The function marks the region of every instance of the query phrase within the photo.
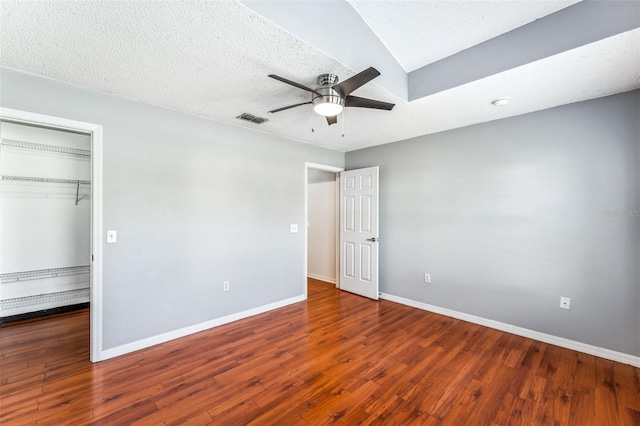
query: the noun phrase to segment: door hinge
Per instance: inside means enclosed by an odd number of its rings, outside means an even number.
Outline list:
[[[91,261],[94,261],[94,256],[92,253],[91,257]]]

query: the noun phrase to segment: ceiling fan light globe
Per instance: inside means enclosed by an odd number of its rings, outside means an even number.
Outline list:
[[[343,111],[343,106],[339,104],[327,102],[325,103],[319,103],[314,106],[314,111],[318,114],[324,116],[335,116],[339,114]]]

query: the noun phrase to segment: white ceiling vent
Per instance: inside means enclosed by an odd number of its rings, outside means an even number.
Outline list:
[[[255,116],[251,114],[245,113],[244,113],[240,115],[236,117],[236,118],[252,122],[257,124],[261,124],[268,121],[268,119],[261,117]]]

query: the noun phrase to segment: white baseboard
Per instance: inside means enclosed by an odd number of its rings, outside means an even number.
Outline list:
[[[315,274],[309,273],[307,273],[307,276],[310,278],[322,281],[327,282],[334,284],[336,284],[336,282],[335,278],[331,278]]]
[[[100,361],[105,360],[149,347],[192,334],[232,322],[286,306],[292,304],[300,302],[305,300],[304,295],[294,297],[234,314],[190,326],[158,335],[140,340],[102,351]]]
[[[636,367],[640,367],[640,357],[599,347],[544,333],[472,315],[393,295],[384,293],[380,293],[380,298],[405,305],[465,321],[540,341],[573,350],[618,362],[631,365]]]

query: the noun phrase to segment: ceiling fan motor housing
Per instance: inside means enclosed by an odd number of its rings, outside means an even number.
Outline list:
[[[312,96],[312,100],[314,107],[319,104],[328,103],[344,106],[344,101],[337,92],[330,87],[322,87],[315,90],[323,96],[320,96],[314,93]]]
[[[316,89],[312,96],[312,103],[316,112],[322,115],[334,115],[333,111],[336,111],[340,112],[344,106],[344,99],[332,88],[339,80],[338,76],[331,74],[322,74],[317,79],[318,84],[320,84],[320,87]],[[328,112],[323,113],[323,109]]]

